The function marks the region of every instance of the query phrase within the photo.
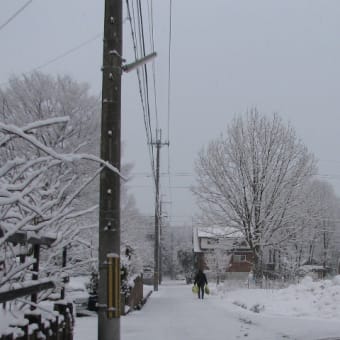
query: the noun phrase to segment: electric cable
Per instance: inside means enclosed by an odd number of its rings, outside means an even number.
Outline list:
[[[169,141],[170,119],[170,111],[171,105],[170,107],[171,101],[171,54],[172,34],[172,0],[170,0],[170,5],[169,24],[169,35],[168,54],[168,111],[167,109],[168,115],[168,139]]]
[[[168,141],[170,144],[170,111],[171,105],[170,107],[171,99],[171,53],[172,31],[172,0],[170,0],[169,5],[169,33],[168,54],[168,91],[167,96],[168,94],[167,107],[167,135]],[[170,201],[172,201],[172,188],[171,177],[170,148],[168,143],[168,182]],[[171,213],[172,215],[172,210]]]
[[[103,35],[102,34],[102,33],[98,34],[97,34],[91,38],[72,48],[56,57],[33,69],[33,71],[43,68],[65,57],[69,55],[87,45],[96,40]]]
[[[32,69],[31,70],[24,73],[23,74],[23,75],[33,73],[33,72],[41,69],[55,62],[60,60],[69,55],[73,53],[101,37],[102,33],[98,34],[97,34],[91,38],[81,43],[61,54]],[[2,83],[0,83],[0,86],[7,84],[8,84],[8,81]]]
[[[153,149],[153,137],[151,124],[150,107],[149,96],[149,92],[148,73],[147,66],[146,64],[142,66],[142,73],[145,102],[146,103],[145,107],[146,111],[145,114],[149,132],[149,143],[151,155],[151,162],[153,170],[154,176],[155,185],[156,187],[155,160]],[[139,34],[139,39],[141,51],[141,55],[144,57],[146,55],[144,31],[143,16],[141,1],[139,0],[137,3],[138,22]]]
[[[149,9],[148,13],[150,37],[150,42],[151,50],[155,52],[154,32],[153,10],[153,1],[151,0],[150,4],[148,0],[148,9]],[[156,130],[159,128],[158,111],[157,93],[156,78],[156,73],[155,60],[153,60],[152,63],[153,86],[154,96],[154,106],[155,112],[156,126]]]
[[[0,31],[4,28],[13,20],[26,8],[31,4],[33,0],[29,0],[20,8],[8,19],[2,24],[0,26]]]
[[[147,106],[145,97],[143,93],[143,87],[145,90],[145,87],[142,83],[142,78],[143,74],[138,67],[137,70],[137,75],[139,88],[139,92],[142,105],[144,123],[146,132],[146,140],[150,158],[152,173],[155,180],[155,168],[154,163],[155,165],[154,158],[153,149],[151,144],[152,138],[151,124],[149,120],[149,116],[147,112]],[[132,0],[131,7],[129,0],[126,0],[127,11],[128,13],[128,17],[130,24],[133,47],[136,61],[140,57],[138,47],[141,45],[141,38],[140,26],[136,24],[136,17],[138,14],[138,10],[135,11],[135,7]],[[137,26],[139,30],[139,40],[137,37]],[[139,46],[138,44],[138,39],[140,42]],[[144,76],[143,78],[143,82],[144,84]],[[137,14],[134,13],[137,11]],[[140,54],[143,55],[143,53]]]

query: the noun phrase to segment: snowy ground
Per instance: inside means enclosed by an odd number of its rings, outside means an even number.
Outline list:
[[[178,281],[172,281],[166,282],[159,287],[159,291],[153,293],[142,310],[134,312],[121,318],[121,340],[128,340],[146,339],[151,340],[207,340],[254,339],[265,340],[288,339],[309,340],[331,338],[340,338],[340,275],[331,281],[313,282],[307,277],[301,284],[282,289],[269,290],[265,289],[237,289],[222,285],[217,287],[211,286],[211,294],[202,301],[192,294],[190,286]],[[97,321],[95,317],[85,317],[76,319],[75,334],[75,340],[97,339]]]

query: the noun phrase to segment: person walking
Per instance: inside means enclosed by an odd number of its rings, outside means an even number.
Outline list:
[[[204,297],[204,286],[208,284],[206,275],[205,274],[200,268],[199,270],[195,277],[194,281],[194,285],[196,284],[198,287],[198,297],[199,299],[203,299]]]

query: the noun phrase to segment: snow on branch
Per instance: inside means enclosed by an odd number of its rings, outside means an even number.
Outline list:
[[[57,124],[64,124],[69,122],[69,118],[70,117],[67,116],[63,117],[57,117],[44,120],[35,121],[35,122],[28,124],[21,128],[21,131],[25,133],[32,131],[32,130]],[[13,138],[13,135],[18,135],[16,134],[12,134],[11,136],[7,136],[2,140],[0,140],[0,147],[3,146]]]
[[[19,273],[28,268],[37,261],[35,259],[31,259],[22,264],[18,265],[14,267],[8,272],[7,272],[5,276],[3,276],[0,280],[0,287],[1,287],[8,282],[9,282]]]
[[[55,151],[51,148],[45,145],[40,142],[33,136],[26,133],[23,129],[11,124],[5,124],[0,121],[0,131],[16,135],[22,138],[29,143],[38,149],[51,156],[56,159],[61,160],[65,162],[72,162],[80,160],[88,160],[96,162],[106,167],[120,176],[125,180],[125,178],[121,175],[119,170],[107,161],[105,161],[98,157],[93,155],[87,154],[62,154]],[[7,141],[0,141],[0,145],[1,145]]]

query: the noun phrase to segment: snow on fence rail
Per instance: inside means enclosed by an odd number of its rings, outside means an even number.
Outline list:
[[[29,311],[24,314],[24,319],[18,320],[12,323],[4,330],[0,330],[0,340],[36,340],[40,339],[53,340],[73,340],[74,317],[73,304],[62,301],[54,303],[53,311],[44,310],[40,312],[34,311]]]
[[[27,286],[14,289],[3,290],[3,287],[0,291],[0,303],[3,303],[9,301],[25,296],[40,292],[44,290],[51,289],[55,288],[55,283],[52,281],[47,281],[45,282],[40,282]]]
[[[27,310],[23,315],[24,318],[11,321],[4,330],[0,329],[0,340],[22,340],[20,339],[31,340],[45,339],[48,340],[57,340],[61,339],[66,340],[72,340],[73,338],[74,315],[73,304],[63,301],[54,302],[53,310],[49,310],[45,308],[39,308],[39,304],[32,307],[38,307],[34,310]],[[3,286],[0,295],[0,303],[5,303],[9,301],[17,299],[21,297],[40,292],[47,289],[55,288],[55,283],[52,281],[44,281],[13,289],[5,290]]]

